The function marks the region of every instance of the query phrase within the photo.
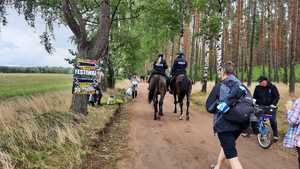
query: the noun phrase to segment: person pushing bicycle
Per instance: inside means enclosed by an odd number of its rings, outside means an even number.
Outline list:
[[[263,76],[262,76],[258,78],[259,85],[256,86],[253,96],[254,99],[256,99],[256,104],[260,106],[268,106],[274,108],[276,108],[280,98],[280,95],[278,91],[277,87],[270,82],[267,77]],[[270,123],[273,131],[273,139],[274,141],[278,141],[279,138],[278,135],[277,118],[276,111],[272,112],[267,112],[272,114],[272,118],[270,119]],[[254,133],[256,134],[258,133],[257,128],[257,123],[255,122],[251,122],[252,128]]]

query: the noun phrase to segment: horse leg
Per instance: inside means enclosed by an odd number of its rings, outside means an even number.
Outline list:
[[[159,103],[159,115],[162,116],[163,116],[163,105],[164,95],[161,95]]]
[[[190,119],[189,114],[190,98],[190,96],[191,95],[187,94],[187,98],[186,107],[187,105],[186,112],[186,120],[188,121]]]
[[[157,95],[156,100],[156,114],[157,120],[160,120],[160,118],[159,111],[160,111],[159,108],[160,110],[158,97]]]
[[[153,103],[154,107],[154,120],[156,120],[160,119],[158,115],[158,100],[156,95]]]
[[[180,105],[180,110],[181,112],[179,120],[182,120],[183,118],[183,98],[181,98],[179,99]]]
[[[177,111],[177,100],[175,92],[173,95],[174,97],[174,112],[176,115]]]

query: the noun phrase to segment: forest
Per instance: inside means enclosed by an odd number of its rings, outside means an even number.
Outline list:
[[[260,75],[265,75],[274,82],[282,82],[289,85],[290,93],[295,93],[295,82],[300,79],[295,74],[299,74],[300,48],[300,4],[298,0],[157,0],[153,1],[145,0],[46,0],[29,0],[25,1],[11,0],[0,1],[0,17],[3,27],[9,22],[6,18],[8,8],[13,7],[19,14],[23,15],[29,26],[35,27],[35,19],[38,15],[45,20],[45,32],[40,36],[41,42],[49,53],[55,52],[51,42],[56,39],[53,30],[53,24],[67,25],[73,33],[72,41],[77,47],[77,51],[70,51],[70,55],[83,58],[92,58],[101,60],[105,68],[109,86],[113,88],[116,77],[125,77],[134,73],[145,74],[151,70],[152,63],[159,53],[165,53],[170,66],[176,54],[180,51],[180,46],[183,45],[183,51],[189,63],[189,74],[192,78],[203,82],[203,91],[206,91],[206,81],[216,79],[215,75],[224,61],[230,60],[234,61],[238,68],[237,75],[249,85]]]
[[[70,68],[62,67],[52,67],[44,66],[34,67],[30,67],[12,66],[0,66],[0,73],[54,73],[67,74],[71,74],[73,69],[69,67]]]

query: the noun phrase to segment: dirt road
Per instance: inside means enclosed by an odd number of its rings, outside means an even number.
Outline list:
[[[173,100],[170,95],[165,98],[164,109],[165,115],[161,121],[153,121],[153,107],[147,103],[147,86],[142,84],[139,91],[138,99],[128,106],[129,118],[129,155],[122,159],[118,165],[120,169],[208,169],[208,165],[215,163],[219,149],[219,144],[217,138],[213,135],[212,128],[212,116],[207,113],[199,111],[192,107],[191,112],[191,121],[178,121],[178,115],[172,113],[173,109]],[[280,150],[279,145],[274,145],[270,150],[264,150],[259,148],[254,137],[250,138],[240,138],[238,142],[238,150],[241,161],[245,169],[296,169],[297,164],[295,155]]]

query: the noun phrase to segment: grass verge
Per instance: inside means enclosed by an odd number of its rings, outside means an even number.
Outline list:
[[[90,151],[88,144],[93,137],[92,133],[101,131],[110,120],[118,107],[116,106],[90,107],[88,116],[83,116],[69,112],[69,108],[71,101],[71,94],[68,92],[57,92],[41,94],[29,97],[21,97],[0,104],[0,168],[5,169],[80,169],[86,160]]]

